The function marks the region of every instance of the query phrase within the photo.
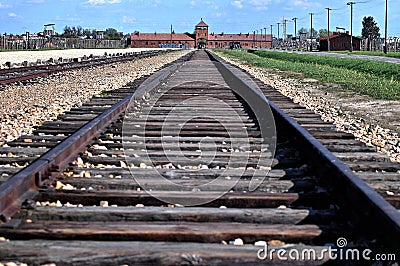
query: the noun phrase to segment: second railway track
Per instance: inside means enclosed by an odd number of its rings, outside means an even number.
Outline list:
[[[18,67],[11,67],[11,62],[9,68],[0,69],[0,85],[4,85],[19,82],[25,84],[31,80],[38,78],[47,77],[56,73],[78,69],[93,67],[120,62],[124,62],[153,56],[164,52],[168,52],[168,50],[160,51],[153,51],[132,52],[128,53],[106,54],[103,56],[85,56],[81,58],[62,59],[61,57],[59,60],[50,59],[42,64],[41,60],[37,65],[28,66],[28,62],[25,62],[26,66]]]
[[[219,58],[203,51],[196,51],[191,56],[144,80],[138,80],[103,98],[95,98],[80,109],[72,110],[57,121],[40,126],[32,136],[25,136],[1,148],[0,153],[9,156],[1,158],[0,212],[3,222],[0,226],[0,235],[11,241],[0,243],[0,262],[15,261],[38,265],[48,263],[63,264],[198,265],[263,265],[267,262],[278,264],[337,262],[360,263],[352,254],[357,249],[362,262],[362,251],[371,250],[370,258],[380,253],[389,257],[385,263],[396,261],[400,244],[400,222],[397,195],[385,195],[387,187],[398,187],[399,166],[359,143],[350,135],[337,132],[313,113],[292,103],[271,88],[230,65],[221,63]],[[271,102],[270,107],[256,103],[262,91]],[[356,170],[376,191],[355,175]],[[259,116],[271,107],[271,117]],[[255,191],[250,188],[257,182],[261,183]],[[17,166],[29,164],[22,172]],[[253,91],[247,84],[260,88]],[[329,150],[345,162],[338,160]],[[377,173],[377,168],[387,171]]]

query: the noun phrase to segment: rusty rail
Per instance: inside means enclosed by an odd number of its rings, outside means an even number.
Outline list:
[[[359,177],[346,165],[324,146],[305,129],[301,126],[272,102],[269,102],[269,106],[273,113],[276,121],[283,124],[291,134],[295,134],[300,144],[318,167],[316,167],[317,172],[327,177],[326,182],[340,191],[339,195],[345,205],[351,204],[355,207],[364,210],[365,218],[370,219],[372,225],[370,229],[374,230],[378,224],[380,229],[386,232],[386,241],[392,244],[393,248],[400,248],[400,212],[394,207]],[[249,88],[253,91],[258,94],[257,90],[248,83],[233,73],[223,62],[219,65],[224,68],[232,83],[239,84],[237,87],[243,86]],[[219,62],[224,61],[215,55],[212,55]],[[242,92],[241,96],[250,98],[250,92],[246,96]]]
[[[376,229],[377,226],[385,232],[386,243],[393,248],[400,248],[400,213],[357,176],[343,163],[319,142],[306,130],[281,110],[274,103],[269,103],[275,119],[284,129],[295,137],[313,162],[320,174],[326,177],[324,181],[334,187],[337,195],[345,205],[350,205],[357,209],[357,215],[365,219],[369,219],[368,225],[369,229]],[[53,150],[49,152],[5,183],[0,186],[0,211],[3,221],[7,220],[19,207],[24,200],[35,194],[35,190],[45,182],[51,181],[52,172],[62,170],[72,159],[81,150],[112,120],[117,118],[127,107],[132,97],[139,98],[153,89],[179,67],[178,62],[160,73],[153,75],[150,80],[137,91],[82,128],[63,142]],[[246,89],[250,91],[249,95],[260,93],[241,78],[234,74],[223,62],[219,66],[223,75],[241,89],[236,92],[246,97]],[[259,114],[264,110],[258,110]]]
[[[65,63],[44,65],[21,67],[18,68],[0,69],[0,85],[4,85],[9,84],[16,82],[20,82],[47,76],[57,73],[72,70],[109,64],[120,62],[124,62],[132,60],[156,55],[162,53],[171,51],[169,50],[165,51],[149,51],[151,52],[146,51],[135,53],[128,54],[124,54],[120,56],[116,56],[86,60],[79,62],[71,62]],[[4,78],[4,76],[8,75],[14,73],[22,73],[22,75],[13,76]]]
[[[105,112],[94,119],[67,138],[54,148],[46,153],[34,162],[16,174],[4,183],[0,185],[0,220],[4,222],[8,220],[20,207],[25,200],[30,199],[36,195],[39,188],[46,182],[51,182],[53,178],[53,174],[65,169],[68,165],[78,154],[87,145],[107,126],[113,121],[117,119],[120,115],[124,113],[129,104],[132,99],[141,98],[146,93],[153,89],[167,78],[172,73],[178,68],[179,63],[176,63],[171,66],[163,70],[152,75],[143,86],[142,86],[135,92],[113,106]]]

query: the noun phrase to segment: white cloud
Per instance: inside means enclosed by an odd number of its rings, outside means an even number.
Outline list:
[[[307,0],[292,0],[291,2],[292,6],[299,7],[297,8],[302,8],[304,10],[310,7],[319,7],[323,6],[318,2],[315,2]]]
[[[217,12],[213,14],[212,13],[212,17],[217,18],[221,17],[225,15],[225,12]]]
[[[121,0],[88,0],[88,4],[96,5],[109,4],[114,4],[121,3]]]
[[[268,9],[269,5],[273,2],[279,3],[282,1],[280,0],[249,0],[245,2],[246,1],[240,0],[236,0],[230,3],[237,8],[241,9],[244,7],[244,3],[245,3],[257,9],[258,10],[264,10]]]
[[[207,1],[206,4],[210,9],[217,10],[219,9],[219,6],[215,3],[212,1]]]
[[[264,10],[268,9],[268,7],[272,1],[273,0],[250,0],[249,3],[254,6],[255,6],[257,10]]]
[[[26,2],[31,3],[44,3],[44,0],[29,0]]]
[[[158,6],[161,2],[161,0],[155,0],[152,6],[156,8],[157,6],[158,8]]]
[[[122,22],[125,24],[131,24],[135,22],[135,19],[131,17],[125,16],[122,17]]]
[[[12,6],[11,5],[3,4],[0,2],[0,8],[11,8]]]
[[[19,19],[24,18],[22,16],[17,14],[13,12],[9,12],[11,13],[8,13],[8,17],[14,19]]]
[[[241,0],[236,0],[230,3],[232,4],[232,5],[237,8],[242,9],[243,8],[243,4]]]

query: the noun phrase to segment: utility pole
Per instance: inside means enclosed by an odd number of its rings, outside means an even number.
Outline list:
[[[260,50],[262,47],[263,33],[263,29],[261,28],[260,30],[261,34],[260,45]]]
[[[273,26],[271,23],[270,27],[271,31],[271,49],[273,46]]]
[[[311,42],[310,51],[312,51],[313,47],[313,17],[314,13],[309,13],[311,17],[311,25],[310,36]]]
[[[267,28],[266,27],[264,28],[265,32],[265,48],[267,48]]]
[[[287,21],[289,20],[285,19],[283,21],[284,25],[283,23],[284,27],[283,31],[284,29],[284,41],[286,41],[287,37]]]
[[[170,48],[172,48],[172,36],[173,28],[171,23],[170,34]]]
[[[255,45],[258,46],[258,30],[256,30],[255,41]]]
[[[353,50],[353,35],[352,31],[353,25],[353,5],[357,3],[354,2],[347,2],[347,5],[349,5],[351,10],[350,27],[350,36],[351,34],[350,42],[351,46],[350,48],[350,52],[354,51]]]
[[[282,23],[277,23],[278,27],[278,43],[279,45],[280,33],[280,24]]]
[[[255,33],[257,32],[253,31],[253,48],[255,48]]]
[[[385,15],[385,40],[384,53],[387,54],[388,52],[387,42],[388,28],[388,0],[386,0],[385,10],[386,8]]]
[[[297,19],[296,17],[292,19],[294,22],[295,27],[294,28],[294,36],[296,39],[297,41],[297,21],[298,17]]]
[[[325,8],[327,9],[327,26],[328,36],[327,41],[328,47],[328,51],[330,51],[330,37],[329,39],[330,33],[330,11],[333,9],[329,8]]]

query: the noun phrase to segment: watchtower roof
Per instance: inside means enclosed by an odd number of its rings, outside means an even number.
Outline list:
[[[196,26],[197,27],[209,27],[202,19],[201,20]]]

